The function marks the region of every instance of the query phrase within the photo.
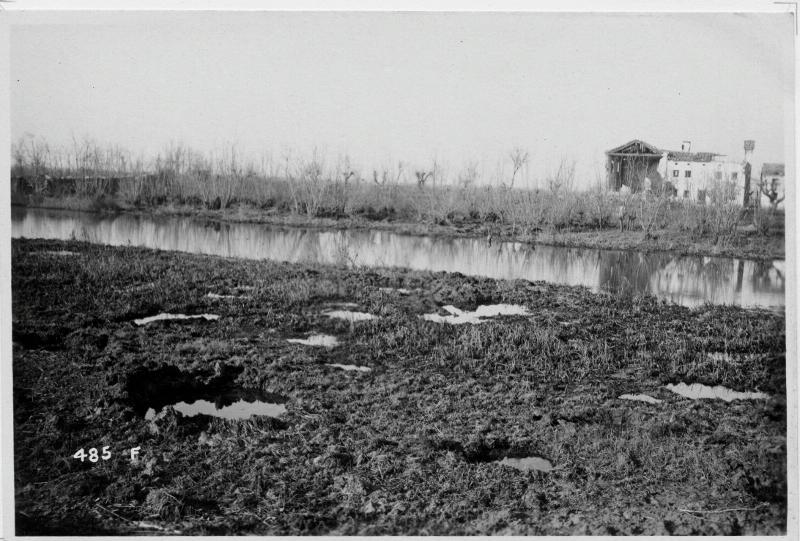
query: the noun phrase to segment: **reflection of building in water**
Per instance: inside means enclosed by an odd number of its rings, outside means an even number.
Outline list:
[[[600,280],[601,288],[616,292],[649,293],[682,305],[693,307],[707,303],[773,307],[783,306],[785,286],[782,261],[768,262],[745,261],[726,258],[692,256],[678,256],[666,253],[608,252],[601,254]]]
[[[745,306],[753,305],[766,306],[785,306],[785,261],[777,260],[775,261],[743,261],[743,268],[742,273],[744,277],[741,292],[736,301]]]
[[[695,306],[708,302],[723,304],[729,304],[734,302],[735,278],[734,260],[721,258],[699,257],[674,257],[653,275],[650,283],[652,292],[659,296],[669,298],[674,301],[687,306]]]
[[[697,306],[707,302],[718,304],[735,304],[745,306],[757,306],[772,307],[783,306],[785,286],[782,272],[783,261],[760,262],[708,257],[677,257],[653,274],[650,284],[652,293],[663,298],[667,298],[686,306]]]
[[[785,288],[785,280],[782,262],[761,261],[751,262],[753,269],[751,276],[751,281],[753,289],[761,292],[770,293],[779,293],[783,295]]]
[[[598,251],[598,256],[600,263],[600,287],[606,290],[614,292],[637,293],[647,293],[651,291],[650,284],[651,278],[657,270],[667,264],[671,257],[662,253],[647,254],[631,251]]]

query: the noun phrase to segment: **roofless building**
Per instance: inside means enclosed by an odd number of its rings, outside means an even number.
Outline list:
[[[608,184],[609,188],[615,191],[620,191],[624,185],[633,192],[638,192],[644,189],[645,179],[660,179],[658,167],[664,153],[656,147],[638,139],[635,139],[606,152],[607,158]]]

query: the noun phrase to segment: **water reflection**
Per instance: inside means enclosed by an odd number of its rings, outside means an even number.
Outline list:
[[[501,243],[490,246],[482,239],[455,239],[401,235],[379,231],[339,231],[211,222],[188,218],[98,214],[13,207],[12,212],[12,233],[13,237],[75,239],[113,245],[130,245],[251,259],[271,259],[280,261],[377,266],[397,266],[420,270],[444,271],[502,279],[522,279],[588,287],[596,291],[603,289],[615,292],[649,293],[686,306],[697,306],[705,302],[753,307],[783,308],[784,304],[785,262],[781,260],[762,262],[717,257],[679,256],[669,254],[538,246],[534,249],[519,243]]]

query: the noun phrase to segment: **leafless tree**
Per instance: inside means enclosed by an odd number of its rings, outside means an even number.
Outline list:
[[[557,194],[562,191],[569,191],[572,189],[574,180],[576,164],[574,160],[570,160],[566,157],[562,157],[555,173],[548,178],[548,186],[551,192]]]
[[[632,199],[630,195],[623,196],[616,210],[615,217],[619,225],[620,231],[623,232],[626,228],[630,229],[631,225],[636,218],[636,214],[632,206]]]
[[[519,147],[512,150],[509,156],[512,162],[513,167],[511,180],[510,181],[510,188],[513,188],[516,176],[520,169],[528,163],[529,157],[529,152]]]
[[[350,198],[350,183],[351,179],[358,179],[359,175],[352,166],[350,160],[349,156],[345,156],[339,159],[331,188],[331,198],[333,202],[333,206],[337,213],[343,214],[346,212]]]
[[[300,181],[295,173],[293,168],[290,164],[291,160],[291,155],[289,151],[286,151],[283,156],[284,166],[284,175],[287,181],[290,193],[290,197],[292,204],[292,209],[295,214],[300,214],[300,190],[299,185]]]
[[[785,199],[785,195],[781,196],[778,191],[778,183],[776,179],[773,179],[767,186],[767,179],[763,178],[762,179],[759,185],[760,192],[766,196],[769,200],[771,208],[773,211],[777,210],[777,206]]]
[[[398,183],[402,175],[404,167],[403,162],[398,162],[397,172],[393,180],[391,177],[390,172],[388,167],[382,167],[380,175],[377,170],[373,169],[373,180],[375,184],[379,186],[383,186],[390,182]]]
[[[468,188],[474,185],[478,177],[478,162],[472,161],[467,164],[462,171],[458,174],[458,184],[464,188]]]

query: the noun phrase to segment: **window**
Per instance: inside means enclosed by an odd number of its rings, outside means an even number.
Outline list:
[[[685,199],[689,198],[690,194],[689,190],[685,190],[683,194],[683,196]]]
[[[735,181],[736,180],[738,179],[738,172],[732,172],[731,175],[731,179]]]
[[[714,176],[715,180],[721,180],[722,178],[722,172],[720,171],[715,171],[715,172]]]
[[[693,175],[691,175],[691,170],[685,170],[685,175],[683,175],[687,178],[689,178]]]
[[[675,169],[674,169],[672,173],[673,173],[672,177],[679,177],[679,170]]]
[[[705,203],[706,199],[706,191],[704,190],[698,190],[697,194],[697,198],[700,203]]]

